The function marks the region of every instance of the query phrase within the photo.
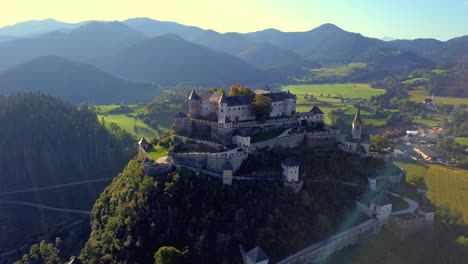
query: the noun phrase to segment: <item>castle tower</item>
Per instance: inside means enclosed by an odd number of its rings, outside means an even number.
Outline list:
[[[377,180],[375,176],[371,176],[373,177],[368,177],[368,179],[369,187],[371,191],[375,191],[376,190],[376,186]]]
[[[352,123],[352,138],[355,139],[360,140],[361,138],[362,127],[362,123],[360,115],[360,107],[358,104],[358,109],[356,113],[355,117]]]
[[[198,96],[195,90],[192,90],[192,91],[188,99],[189,99],[189,116],[192,117],[197,117],[200,115],[201,109],[201,99],[199,95]]]

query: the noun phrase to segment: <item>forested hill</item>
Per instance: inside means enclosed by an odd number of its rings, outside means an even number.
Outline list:
[[[263,83],[266,79],[266,75],[241,59],[223,52],[216,51],[200,45],[189,42],[176,35],[169,34],[153,38],[117,51],[115,54],[89,60],[87,62],[113,74],[134,80],[149,81],[170,85],[180,83],[184,83],[201,85],[224,86],[237,82],[250,83],[257,81]]]
[[[82,102],[86,102],[100,104],[106,104],[132,103],[148,101],[160,94],[160,90],[156,86],[149,83],[143,83],[126,80],[117,77],[98,69],[93,66],[68,60],[54,55],[40,57],[28,62],[12,68],[4,72],[0,72],[0,94],[9,94],[24,91],[39,91],[49,95],[56,96],[68,102],[78,104]]]
[[[134,143],[129,135],[114,126],[112,132],[99,123],[96,114],[88,110],[80,110],[55,98],[39,94],[25,93],[0,97],[0,191],[22,189],[35,186],[45,186],[116,175],[135,152]]]
[[[81,259],[86,263],[154,263],[153,254],[163,246],[172,246],[185,252],[186,263],[242,263],[238,244],[242,244],[248,249],[259,245],[269,254],[271,262],[275,262],[291,253],[303,248],[312,242],[323,239],[336,231],[355,206],[354,201],[359,190],[342,185],[304,183],[301,193],[295,193],[278,181],[237,181],[231,186],[224,186],[219,179],[186,171],[178,171],[164,175],[153,177],[145,176],[142,163],[138,158],[130,161],[124,171],[107,187],[93,207],[92,228],[91,235],[81,254]],[[382,163],[341,152],[333,154],[315,153],[302,153],[304,170],[313,174],[326,172],[332,176],[363,179]],[[266,160],[278,165],[277,160],[265,158],[262,162]],[[254,166],[259,166],[254,162],[246,161]],[[323,156],[328,157],[327,162],[323,162]],[[346,224],[353,224],[353,220],[349,220]],[[318,161],[312,164],[309,160]]]

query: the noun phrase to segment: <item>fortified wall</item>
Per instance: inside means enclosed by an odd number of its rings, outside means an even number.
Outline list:
[[[300,251],[278,262],[277,264],[296,263],[316,263],[337,251],[343,248],[357,243],[363,239],[369,238],[379,233],[382,224],[375,218],[373,218],[339,234],[332,236],[325,240],[315,243]]]
[[[235,152],[237,151],[227,151],[229,152],[213,153],[204,152],[202,153],[177,153],[171,152],[170,155],[174,164],[179,164],[181,165],[199,169],[212,171],[218,173],[222,173],[222,167],[226,161],[229,161],[233,169],[233,173],[235,173],[239,170],[241,166],[243,161],[248,158],[248,154],[243,151]]]

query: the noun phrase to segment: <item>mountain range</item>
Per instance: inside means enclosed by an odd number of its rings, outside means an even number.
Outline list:
[[[466,60],[468,52],[468,36],[452,39],[445,42],[433,39],[397,40],[385,41],[346,31],[333,24],[325,24],[306,32],[283,32],[276,29],[269,29],[244,34],[235,32],[221,33],[192,26],[187,26],[172,22],[159,21],[146,18],[134,18],[120,22],[116,21],[110,22],[87,21],[74,24],[64,23],[53,20],[29,21],[6,27],[0,29],[0,71],[8,71],[3,76],[14,76],[13,72],[18,71],[18,65],[30,64],[29,72],[44,71],[30,67],[47,67],[46,63],[56,63],[57,57],[63,58],[68,64],[77,62],[92,65],[94,70],[106,71],[120,79],[127,79],[169,85],[180,83],[208,86],[227,86],[236,83],[244,83],[287,82],[291,76],[305,69],[331,65],[341,65],[353,62],[365,62],[370,65],[374,71],[387,74],[406,72],[414,68],[431,67],[437,64]],[[382,74],[370,74],[365,79],[381,78]],[[55,55],[55,60],[44,60],[44,56]],[[29,64],[39,57],[43,57],[40,63]],[[21,87],[21,85],[12,85],[14,79],[9,79],[11,87]],[[35,87],[42,87],[46,84],[35,83]]]
[[[78,104],[82,102],[87,102],[99,104],[124,103],[133,103],[151,100],[161,92],[158,88],[148,83],[142,83],[126,80],[112,75],[93,66],[58,57],[54,55],[49,55],[36,58],[26,63],[18,65],[6,71],[0,73],[0,94],[10,94],[20,91],[40,91],[47,94],[58,97],[71,103]]]

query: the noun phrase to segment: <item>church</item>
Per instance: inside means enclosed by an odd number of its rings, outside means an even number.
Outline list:
[[[370,139],[369,134],[362,133],[363,124],[361,118],[360,107],[359,105],[354,119],[352,123],[352,129],[351,134],[348,134],[344,143],[344,151],[354,152],[362,154],[368,154],[370,146]]]

